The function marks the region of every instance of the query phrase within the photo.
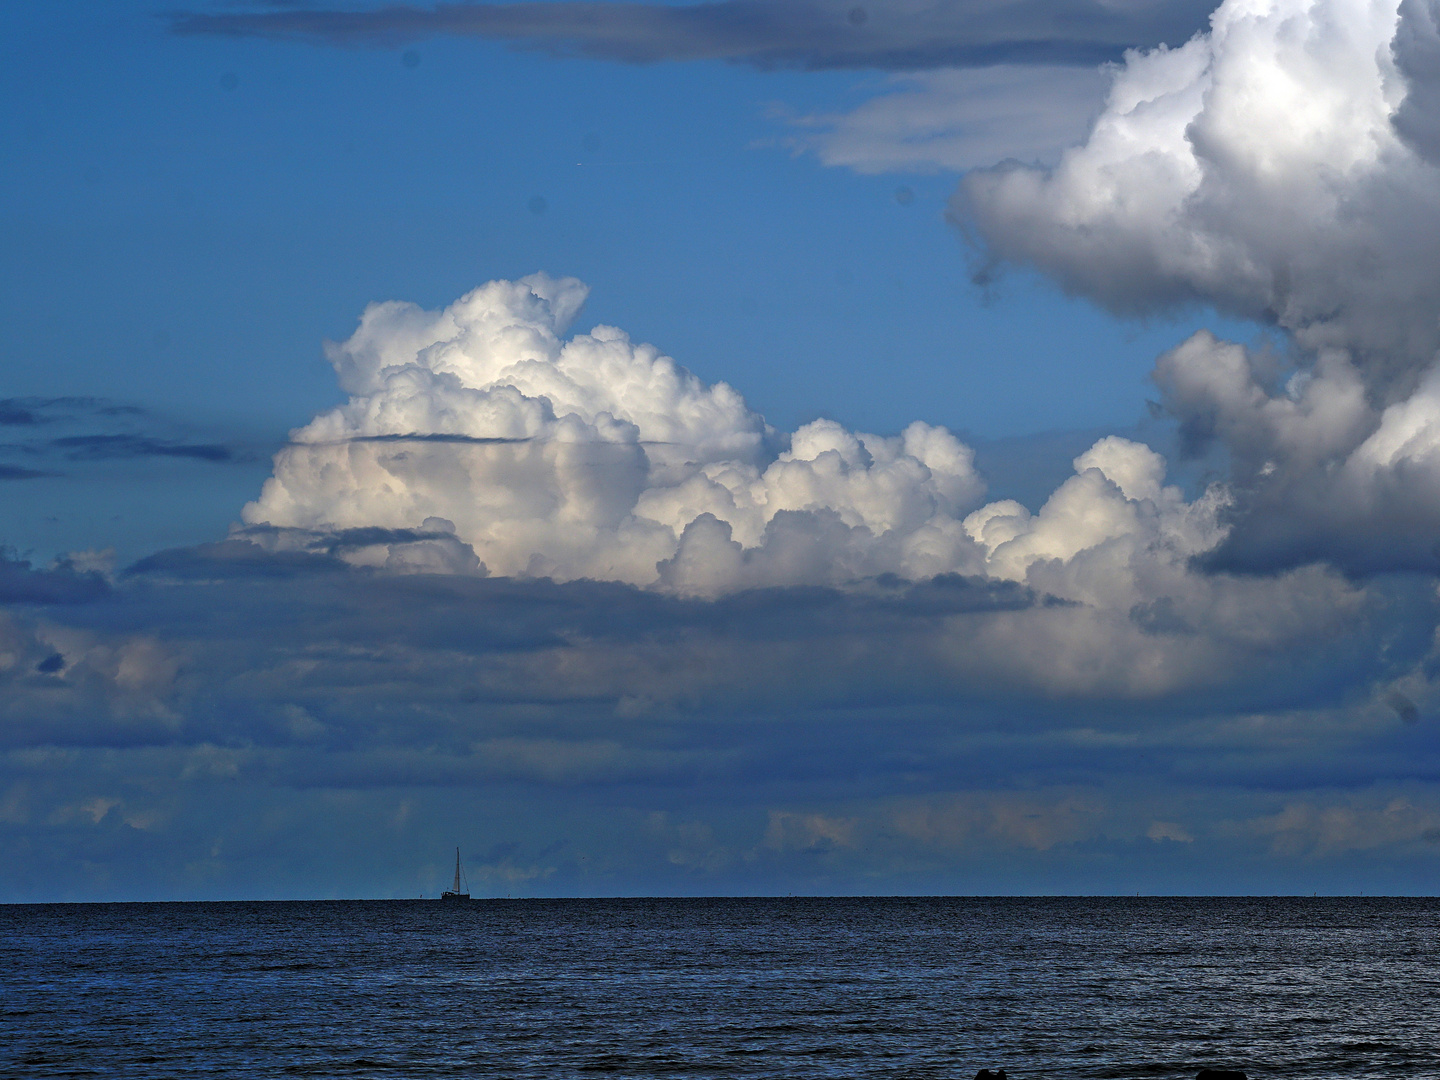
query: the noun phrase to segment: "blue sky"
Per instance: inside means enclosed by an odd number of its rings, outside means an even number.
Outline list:
[[[151,6],[71,4],[8,11],[6,157],[12,164],[4,188],[7,397],[95,396],[144,406],[211,438],[244,447],[260,466],[205,470],[188,497],[147,496],[141,525],[111,533],[45,499],[34,516],[71,518],[64,529],[17,522],[8,543],[46,558],[70,548],[119,544],[127,558],[224,529],[265,472],[264,460],[288,430],[339,398],[319,342],[346,336],[367,302],[395,297],[438,307],[483,281],[541,271],[579,276],[593,287],[583,322],[610,322],[662,347],[707,380],[732,382],[771,422],[788,429],[821,415],[869,430],[895,431],[917,417],[987,438],[1130,425],[1142,414],[1152,356],[1182,336],[1169,321],[1118,324],[1020,271],[989,292],[972,285],[963,241],[941,220],[955,180],[949,172],[855,175],[779,145],[792,133],[775,113],[833,111],[872,95],[884,76],[873,72],[759,72],[723,63],[628,65],[521,55],[494,43],[437,39],[402,49],[325,49],[297,43],[173,36]]]
[[[433,894],[456,842],[486,893],[1433,891],[1440,827],[1433,744],[1434,497],[1435,149],[1420,108],[1430,90],[1424,21],[1329,0],[1209,24],[1195,5],[1011,5],[987,23],[961,4],[804,7],[776,1],[649,11],[638,24],[606,4],[394,9],[383,26],[364,5],[201,5],[173,17],[146,5],[66,3],[4,11],[0,408],[0,695],[7,733],[0,760],[0,900]],[[1276,35],[1285,15],[1314,22],[1303,47]],[[1227,92],[1279,73],[1267,98]],[[1302,93],[1324,64],[1344,75]]]

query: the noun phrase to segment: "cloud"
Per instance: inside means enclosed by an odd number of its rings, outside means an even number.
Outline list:
[[[621,330],[604,326],[566,340],[562,334],[586,295],[580,282],[537,275],[521,282],[490,282],[438,313],[399,303],[371,305],[351,339],[330,348],[330,357],[351,400],[292,434],[259,498],[243,510],[247,524],[288,530],[415,529],[439,521],[493,574],[617,580],[705,594],[765,584],[828,583],[889,572],[913,579],[966,568],[965,553],[975,553],[959,522],[982,494],[971,451],[944,429],[916,422],[895,438],[853,433],[830,421],[817,421],[788,436],[773,431],[728,384],[705,385],[652,346],[635,344]]]
[[[136,405],[101,398],[71,397],[0,399],[0,427],[9,428],[12,441],[0,444],[0,452],[23,455],[28,462],[62,460],[71,464],[166,458],[216,464],[246,463],[256,459],[252,451],[219,441],[194,439],[184,426]],[[0,479],[33,479],[69,475],[29,466],[0,463]]]
[[[19,480],[49,478],[58,475],[48,471],[31,469],[26,467],[0,464],[0,480]]]
[[[1168,841],[1183,843],[1194,843],[1194,836],[1181,825],[1171,822],[1165,822],[1157,820],[1150,825],[1146,832],[1147,837],[1155,842]]]
[[[1048,851],[1059,845],[1092,838],[1103,830],[1111,811],[1094,792],[1061,791],[962,797],[909,801],[893,807],[891,827],[900,838],[945,849],[990,846]]]
[[[1331,170],[1325,154],[1271,139],[1276,162],[1301,174],[1296,207],[1233,216],[1266,177],[1245,173],[1243,108],[1222,92],[1239,48],[1276,84],[1326,37],[1317,7],[1265,38],[1266,11],[1204,43],[1131,59],[1096,130],[1119,125],[1122,88],[1201,53],[1209,72],[1195,112],[1134,149],[1092,170],[1119,192],[1111,214],[1073,226],[1045,215],[1085,203],[1061,183],[1092,145],[1037,171],[1013,165],[976,183],[1035,182],[1045,199],[1025,208],[1045,258],[1117,309],[1151,311],[1188,296],[1264,313],[1275,276],[1275,324],[1295,334],[1296,348],[1240,347],[1202,334],[1161,358],[1155,379],[1187,449],[1224,464],[1224,483],[1184,486],[1152,446],[1103,434],[1057,451],[1058,477],[1022,502],[988,496],[974,454],[955,434],[925,422],[877,435],[825,421],[777,432],[729,386],[704,383],[660,351],[608,326],[573,334],[585,287],[545,276],[486,284],[442,310],[378,303],[329,355],[349,400],[295,431],[238,528],[210,544],[154,553],[115,575],[84,554],[46,565],[0,559],[0,849],[6,898],[433,893],[460,842],[478,892],[964,891],[1150,889],[1290,891],[1352,871],[1407,888],[1439,853],[1432,724],[1440,712],[1439,600],[1428,572],[1435,387],[1420,341],[1426,282],[1392,260],[1376,175],[1418,192],[1431,167],[1423,111],[1399,105],[1378,162]],[[807,127],[817,152],[854,167],[962,167],[979,148],[1039,159],[1064,132],[1016,124],[1024,139],[983,127],[965,95],[1020,100],[1023,73],[1009,69],[897,77],[869,107]],[[0,405],[15,468],[131,456],[146,466],[207,469],[232,442],[105,403],[28,400]],[[1181,193],[1133,179],[1172,151],[1205,175]],[[1427,56],[1420,31],[1394,61],[1403,87]],[[1069,95],[1068,74],[1036,72],[1038,102]],[[1208,247],[1241,258],[1212,274],[1195,253]],[[1359,262],[1338,235],[1373,239],[1376,259]],[[1320,255],[1301,257],[1303,215],[1319,234]],[[1343,93],[1361,63],[1333,64]],[[1392,297],[1373,319],[1363,293]],[[901,139],[886,129],[927,109]]]
[[[1233,830],[1247,830],[1269,839],[1275,852],[1283,855],[1313,858],[1349,851],[1365,851],[1391,846],[1433,843],[1431,837],[1440,825],[1440,807],[1419,805],[1407,797],[1394,797],[1377,806],[1373,797],[1352,797],[1346,800],[1319,805],[1304,801],[1292,802],[1275,814],[1228,826]]]
[[[763,68],[864,69],[897,72],[881,95],[849,112],[795,115],[781,108],[775,115],[797,131],[780,143],[815,154],[826,164],[863,172],[964,170],[1009,158],[1049,162],[1081,136],[1103,99],[1104,82],[1096,65],[1120,59],[1126,48],[1163,41],[1182,42],[1202,27],[1207,6],[1197,0],[1115,5],[1086,0],[1016,0],[996,6],[961,0],[922,4],[893,0],[858,5],[851,0],[724,0],[697,4],[583,3],[449,4],[338,10],[287,5],[281,10],[171,15],[171,31],[184,35],[256,36],[337,45],[395,46],[432,35],[465,36],[505,41],[518,48],[631,63],[721,59]]]
[[[1403,692],[1418,717],[1433,709],[1436,695],[1415,671],[1430,650],[1435,604],[1415,610],[1312,568],[1268,581],[1194,576],[1145,552],[1155,543],[1185,547],[1185,522],[1131,500],[1098,470],[1100,461],[1133,487],[1147,478],[1125,473],[1113,444],[1090,456],[1070,485],[1026,525],[999,515],[966,524],[984,535],[990,573],[914,581],[884,575],[835,588],[804,585],[744,589],[709,600],[615,582],[487,577],[437,561],[389,558],[352,566],[328,551],[271,550],[245,538],[152,556],[106,586],[77,572],[15,570],[29,592],[9,591],[0,693],[10,746],[211,745],[244,749],[242,766],[299,785],[447,785],[486,780],[570,785],[668,783],[751,764],[789,775],[828,770],[825,729],[889,718],[862,741],[903,772],[925,760],[919,745],[1011,733],[975,764],[1007,772],[1004,755],[1018,753],[1028,768],[1082,768],[1087,743],[1029,743],[1048,729],[1147,730],[1164,741],[1173,719],[1268,700],[1306,709],[1348,701],[1376,723],[1400,725],[1390,701]],[[1087,554],[1066,559],[1041,547],[1052,530],[1068,537],[1076,508],[1098,488],[1091,533],[1069,541]],[[420,549],[449,534],[434,530],[351,539]],[[1130,534],[1127,515],[1151,515],[1177,538]],[[793,738],[804,742],[807,765],[788,757]],[[1252,724],[1236,737],[1251,741],[1264,729]],[[780,715],[791,735],[769,726]]]
[[[34,569],[29,561],[16,558],[0,549],[0,604],[33,604],[42,605],[84,603],[99,599],[109,594],[109,584],[101,572],[68,559],[59,560],[48,569]]]
[[[1246,600],[1244,580],[1205,600],[1221,611],[1206,612],[1182,595],[1171,617],[1184,626],[1142,627],[1124,610],[1049,599],[1013,581],[948,576],[915,583],[884,577],[841,589],[806,586],[745,590],[713,600],[679,597],[616,582],[529,580],[350,566],[325,557],[297,558],[236,540],[146,561],[120,576],[111,592],[8,615],[4,665],[12,680],[0,697],[12,716],[11,745],[208,745],[245,747],[254,768],[285,773],[294,783],[457,783],[477,776],[602,785],[723,767],[728,755],[785,754],[791,739],[767,720],[784,714],[814,767],[826,771],[824,746],[813,742],[827,727],[912,714],[913,725],[884,725],[874,733],[902,771],[907,741],[987,738],[1004,729],[1021,744],[1047,730],[1070,730],[1079,741],[1026,748],[1030,768],[1074,769],[1089,751],[1079,729],[1143,732],[1163,742],[1184,729],[1156,716],[1197,716],[1269,697],[1328,709],[1344,698],[1373,723],[1412,731],[1389,702],[1402,692],[1419,715],[1437,696],[1416,669],[1433,645],[1424,629],[1407,640],[1394,634],[1398,618],[1433,626],[1433,603],[1421,613],[1310,573]],[[1103,561],[1073,568],[1091,587],[1124,562],[1111,551]],[[1232,734],[1242,742],[1274,740],[1254,719]],[[794,776],[808,766],[776,759],[766,766]],[[1264,625],[1252,612],[1282,605],[1288,609]]]
[[[34,411],[15,399],[0,400],[0,425],[11,426],[26,426],[38,423],[39,419]]]
[[[1433,539],[1440,526],[1440,374],[1431,368],[1410,395],[1382,408],[1376,405],[1363,371],[1343,352],[1326,352],[1310,367],[1276,383],[1276,358],[1201,333],[1161,358],[1155,372],[1165,403],[1196,452],[1222,446],[1229,463],[1234,503],[1230,534],[1208,558],[1212,565],[1259,571],[1323,559],[1357,573],[1411,570],[1433,573],[1440,564],[1440,551]]]
[[[1222,6],[1207,37],[1126,58],[1086,143],[1047,163],[973,173],[955,204],[997,261],[1029,262],[1116,311],[1146,313],[1196,301],[1267,320],[1287,336],[1280,346],[1240,346],[1200,333],[1159,359],[1154,377],[1186,451],[1223,466],[1225,481],[1185,489],[1150,445],[1110,435],[1066,451],[1071,469],[1035,500],[987,499],[970,447],[923,421],[881,436],[822,421],[777,432],[727,384],[706,384],[660,351],[608,326],[570,334],[586,295],[581,282],[540,276],[487,283],[440,311],[380,302],[328,354],[349,400],[295,431],[228,539],[152,555],[112,578],[81,557],[41,570],[11,558],[0,564],[0,855],[30,881],[53,881],[42,853],[63,850],[108,873],[166,837],[165,888],[195,896],[198,879],[274,889],[305,878],[314,850],[350,843],[355,866],[414,861],[418,837],[473,836],[475,878],[493,891],[839,890],[1111,887],[1120,873],[1195,889],[1293,890],[1316,867],[1381,869],[1392,886],[1439,853],[1430,717],[1440,715],[1440,599],[1434,590],[1440,379],[1434,372],[1433,145],[1425,111],[1433,22],[1422,7],[1276,3]],[[1015,101],[1020,73],[1007,69],[897,78],[893,96],[811,126],[815,151],[856,168],[959,166],[983,139],[963,94]],[[289,9],[228,28],[359,41],[416,29],[412,8],[335,18]],[[12,431],[62,439],[42,408],[8,404]],[[211,442],[127,428],[97,433],[199,448]],[[618,10],[591,5],[597,27]]]
[[[1440,102],[1440,14],[1433,3],[1425,0],[1401,0],[1399,11],[1400,17],[1392,47],[1396,67],[1406,78],[1409,90],[1395,113],[1393,122],[1396,129],[1416,151],[1433,164],[1440,159]]]
[[[60,424],[96,417],[122,418],[127,417],[143,417],[149,414],[141,407],[93,397],[62,396],[58,397],[33,397],[0,399],[0,426],[28,427],[41,425]]]
[[[886,91],[847,113],[779,117],[800,132],[785,141],[793,148],[814,153],[825,165],[846,167],[862,173],[945,170],[959,172],[1005,159],[1053,163],[1062,151],[1082,138],[1102,103],[1107,81],[1096,67],[994,65],[985,68],[939,70],[890,76]]]
[[[685,5],[626,3],[461,3],[340,10],[286,5],[282,10],[178,14],[170,17],[172,32],[184,35],[254,36],[339,45],[395,46],[433,36],[467,36],[508,42],[519,48],[632,63],[689,60],[726,60],[763,68],[916,70],[1009,63],[1094,64],[1118,58],[1125,48],[1162,41],[1183,42],[1201,26],[1208,7],[1199,2],[1108,4],[1087,0],[1015,0],[997,6],[966,0],[942,0],[938,3],[768,0],[719,0]]]
[[[51,441],[50,445],[58,449],[70,460],[85,461],[150,457],[177,457],[213,462],[231,461],[234,455],[230,448],[219,444],[191,444],[132,435],[107,434],[59,437]]]
[[[1426,86],[1397,68],[1390,49],[1399,25],[1413,22],[1417,8],[1401,19],[1395,5],[1333,0],[1302,6],[1279,0],[1257,6],[1228,0],[1212,14],[1212,30],[1178,47],[1131,53],[1116,74],[1106,107],[1083,146],[1071,149],[1054,169],[1008,165],[967,176],[956,209],[975,228],[994,258],[1035,264],[1070,289],[1123,313],[1149,312],[1189,302],[1210,303],[1240,315],[1266,319],[1294,334],[1305,349],[1347,349],[1376,381],[1412,387],[1416,366],[1430,362],[1440,340],[1433,313],[1440,298],[1440,273],[1432,254],[1440,232],[1440,174],[1405,143],[1390,120],[1407,96]]]
[[[15,748],[121,749],[148,787],[64,790],[40,768],[16,773],[27,815],[60,814],[70,829],[172,820],[154,792],[202,791],[341,792],[393,830],[441,797],[471,806],[500,792],[536,824],[482,858],[488,888],[601,891],[598,867],[711,891],[744,882],[917,880],[983,859],[1098,860],[1215,860],[1228,851],[1310,858],[1264,823],[1295,803],[1334,808],[1337,785],[1388,798],[1408,779],[1440,692],[1432,684],[1436,599],[1407,580],[1358,583],[1316,564],[1250,577],[1204,568],[1235,530],[1236,490],[1219,484],[1190,496],[1168,481],[1166,461],[1143,443],[1110,435],[1074,457],[1071,474],[1034,508],[1007,499],[985,503],[969,449],[941,429],[916,424],[895,438],[857,434],[829,421],[777,433],[728,386],[705,384],[658,351],[608,327],[566,337],[586,293],[579,282],[539,277],[485,285],[440,312],[393,302],[370,307],[353,337],[328,349],[349,401],[293,433],[264,489],[227,541],[149,556],[118,579],[119,603],[74,606],[62,629],[30,623]],[[1419,818],[1368,847],[1329,845],[1322,860],[1361,851],[1408,859]],[[129,648],[136,657],[129,687],[96,660]],[[611,840],[581,843],[581,818],[607,821]],[[111,799],[98,822],[82,810]]]
[[[173,742],[184,723],[173,707],[182,653],[140,627],[120,632],[83,625],[84,618],[60,620],[17,611],[0,611],[0,718],[5,726],[0,746],[11,748],[62,745],[117,747]],[[48,603],[69,603],[74,613],[87,597],[67,595]]]
[[[953,209],[995,263],[1027,263],[1116,312],[1144,314],[1195,302],[1268,322],[1289,336],[1290,352],[1246,348],[1200,333],[1159,360],[1154,376],[1192,454],[1221,451],[1231,474],[1227,537],[1209,558],[1211,565],[1256,571],[1326,559],[1353,572],[1435,569],[1440,556],[1426,537],[1440,524],[1440,434],[1435,359],[1440,346],[1440,261],[1440,172],[1434,161],[1424,105],[1436,91],[1434,9],[1422,3],[1368,5],[1342,0],[1299,6],[1278,0],[1258,6],[1228,0],[1212,15],[1212,30],[1180,47],[1131,53],[1116,72],[1107,104],[1083,145],[1068,150],[1052,169],[1012,164],[972,173],[961,184]]]

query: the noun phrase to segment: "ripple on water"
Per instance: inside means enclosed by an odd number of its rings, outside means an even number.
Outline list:
[[[1200,1067],[1242,1068],[1253,1078],[1440,1077],[1436,928],[1440,902],[1426,899],[962,899],[496,900],[459,909],[418,902],[9,906],[0,908],[0,1075],[143,1077],[413,1076],[878,1077],[953,1078],[1004,1066],[1012,1080],[1193,1077]]]

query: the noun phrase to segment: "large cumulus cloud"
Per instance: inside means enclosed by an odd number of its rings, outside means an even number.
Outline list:
[[[1221,446],[1232,469],[1232,533],[1216,556],[1217,564],[1264,568],[1327,558],[1351,569],[1432,569],[1437,557],[1416,535],[1440,525],[1440,479],[1432,370],[1440,343],[1440,181],[1426,107],[1437,89],[1433,3],[1361,3],[1354,0],[1228,0],[1213,14],[1211,30],[1180,47],[1131,53],[1114,78],[1107,106],[1086,140],[1052,169],[1007,165],[969,175],[957,195],[955,213],[977,231],[992,259],[1036,265],[1068,288],[1120,312],[1141,314],[1196,301],[1266,321],[1288,334],[1291,350],[1246,349],[1200,334],[1160,360],[1156,378],[1193,451]]]
[[[958,521],[983,491],[970,450],[943,429],[917,422],[892,438],[853,433],[830,421],[817,421],[786,437],[772,431],[727,384],[706,385],[652,347],[633,343],[621,330],[603,326],[566,341],[561,335],[586,293],[580,282],[537,276],[518,282],[491,282],[438,313],[394,303],[371,306],[354,336],[330,352],[351,401],[295,432],[258,500],[245,508],[245,521],[287,528],[420,527],[433,518],[470,546],[489,572],[654,583],[669,559],[668,581],[706,591],[729,583],[703,571],[689,578],[684,548],[721,529],[727,541],[764,551],[776,567],[728,577],[819,582],[889,571],[913,578],[960,568],[967,542]]]
[[[999,258],[1031,261],[1071,288],[1122,312],[1142,312],[1193,299],[1214,303],[1245,316],[1265,317],[1295,334],[1307,348],[1344,347],[1384,375],[1430,361],[1440,337],[1434,314],[1440,294],[1440,270],[1432,255],[1440,228],[1440,188],[1435,171],[1391,123],[1417,79],[1398,68],[1390,48],[1400,22],[1396,4],[1337,0],[1269,0],[1261,5],[1228,0],[1211,16],[1212,30],[1179,47],[1131,53],[1115,77],[1106,108],[1083,145],[1068,152],[1053,171],[1009,165],[971,175],[961,189],[961,205]]]

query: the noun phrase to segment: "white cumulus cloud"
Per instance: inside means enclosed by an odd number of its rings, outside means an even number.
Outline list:
[[[1440,265],[1433,256],[1440,233],[1440,176],[1391,123],[1407,96],[1423,92],[1432,73],[1401,70],[1391,50],[1398,29],[1413,28],[1418,5],[1402,19],[1394,0],[1226,0],[1211,17],[1212,29],[1180,47],[1130,53],[1115,75],[1108,101],[1085,143],[1068,151],[1054,169],[1008,165],[968,176],[958,198],[997,257],[1033,262],[1073,290],[1128,313],[1196,299],[1278,323],[1309,348],[1336,346],[1353,350],[1363,365],[1393,375],[1430,359],[1440,341],[1435,315],[1440,297]]]
[[[1432,103],[1440,92],[1440,49],[1434,0],[1227,0],[1213,13],[1210,30],[1180,47],[1130,53],[1115,75],[1106,107],[1084,143],[1067,151],[1054,168],[1008,165],[970,174],[957,194],[956,211],[976,229],[994,259],[1032,263],[1072,290],[1120,312],[1145,312],[1194,301],[1267,321],[1288,333],[1297,349],[1280,357],[1199,334],[1159,360],[1155,376],[1192,449],[1222,445],[1232,470],[1232,529],[1218,562],[1264,569],[1324,558],[1353,569],[1434,569],[1440,554],[1425,537],[1440,527],[1440,379],[1434,366],[1440,343],[1440,185]]]
[[[889,571],[913,578],[958,568],[971,546],[958,522],[984,492],[969,449],[943,428],[915,422],[894,438],[852,432],[831,421],[817,420],[786,437],[772,430],[728,384],[707,385],[651,346],[633,343],[623,331],[605,325],[567,339],[563,335],[586,293],[580,282],[537,275],[518,282],[490,282],[438,313],[400,302],[372,305],[352,338],[329,351],[350,401],[293,433],[259,499],[243,510],[246,523],[304,530],[411,529],[452,534],[470,548],[490,573],[571,579],[585,577],[708,592],[765,580],[831,582]],[[743,568],[727,554],[732,549],[765,553]],[[431,559],[458,566],[430,535]]]

